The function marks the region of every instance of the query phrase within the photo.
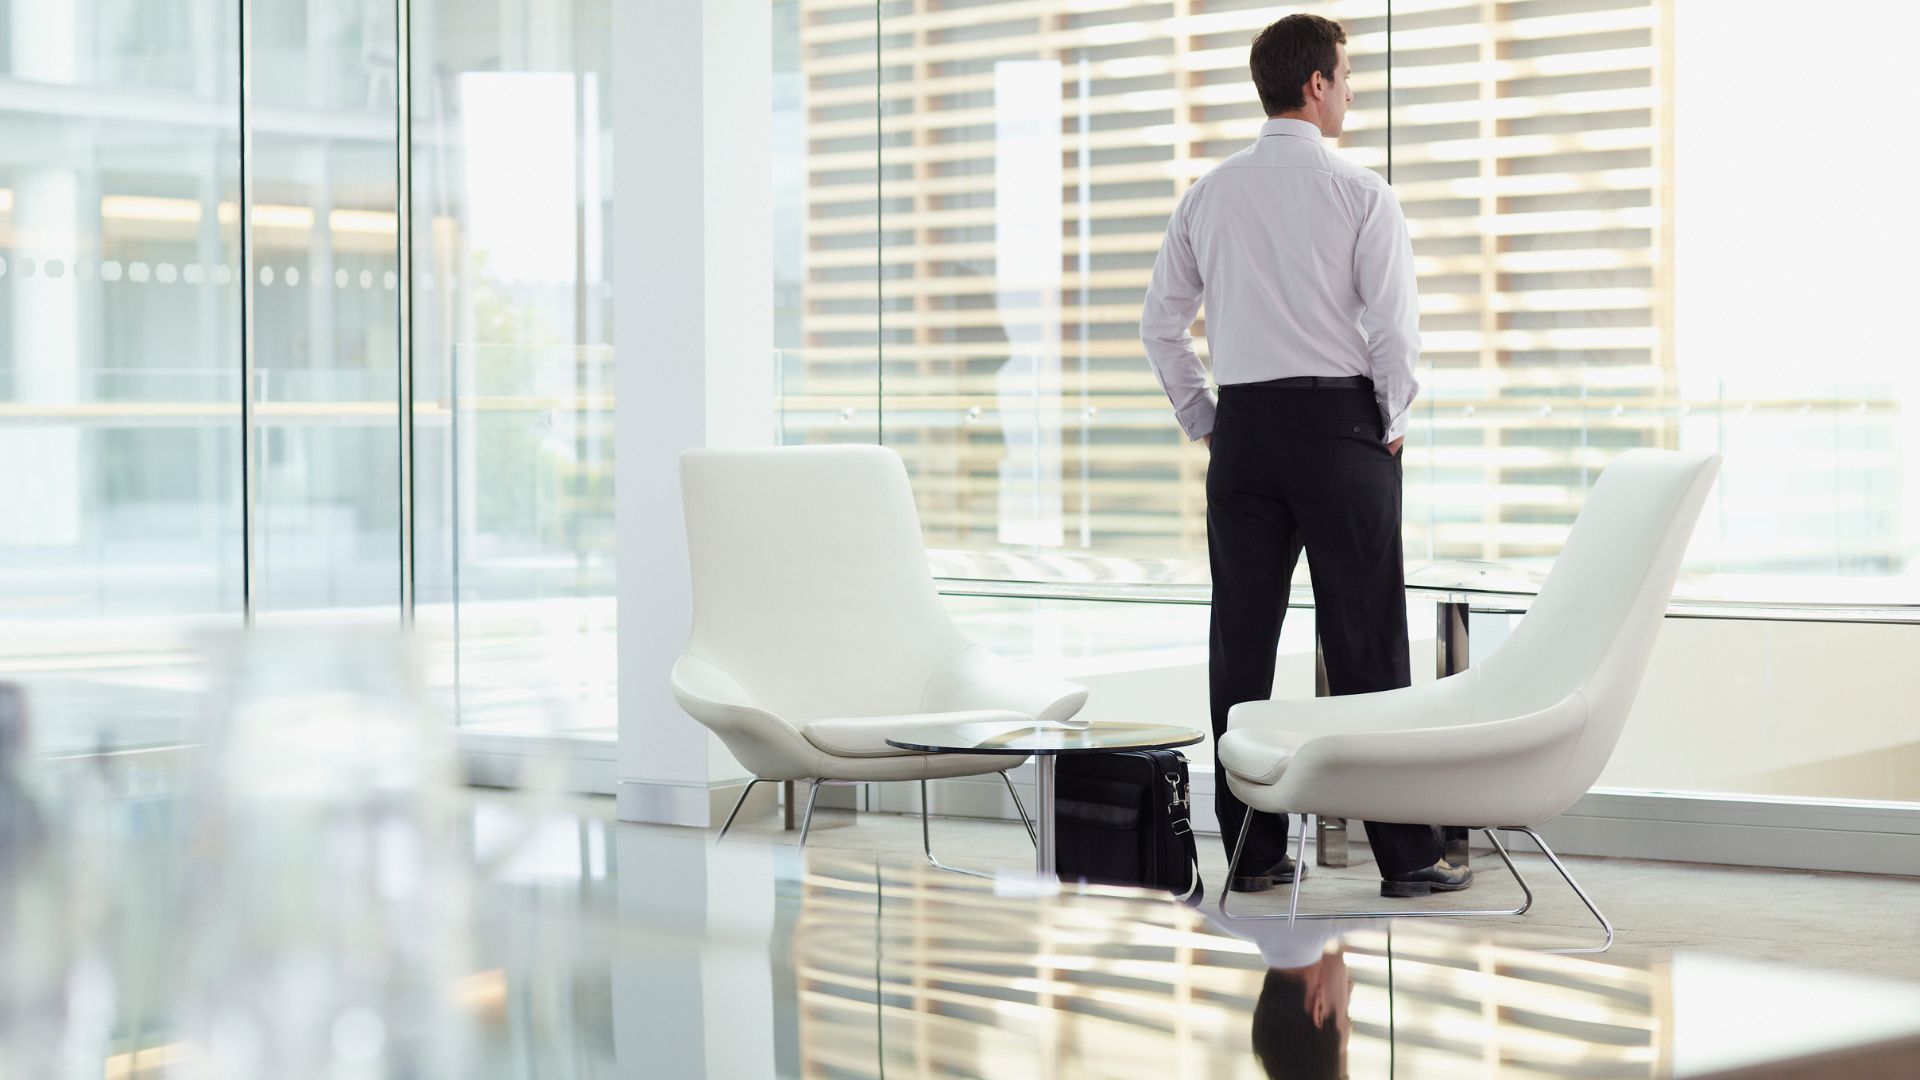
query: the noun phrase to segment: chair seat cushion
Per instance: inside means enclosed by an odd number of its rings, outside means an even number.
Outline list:
[[[910,738],[917,732],[926,732],[960,723],[1005,724],[1009,730],[1034,727],[1034,721],[1024,714],[1001,710],[969,710],[948,712],[866,717],[828,718],[811,721],[800,725],[800,733],[814,746],[827,753],[844,757],[880,757],[918,754],[923,752],[890,746],[886,740],[890,738]]]
[[[1276,784],[1300,748],[1316,736],[1306,733],[1256,728],[1235,728],[1227,732],[1218,742],[1218,757],[1222,766],[1237,776],[1254,783]]]

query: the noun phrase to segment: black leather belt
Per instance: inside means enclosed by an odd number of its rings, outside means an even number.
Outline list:
[[[1319,376],[1302,376],[1247,383],[1228,384],[1221,388],[1274,389],[1362,389],[1371,391],[1374,385],[1368,376],[1327,377]]]

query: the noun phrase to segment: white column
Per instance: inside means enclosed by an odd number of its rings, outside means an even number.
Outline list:
[[[688,447],[768,444],[773,441],[771,210],[771,8],[762,0],[660,0],[656,3],[615,5],[612,52],[622,63],[610,93],[614,138],[615,297],[620,745],[619,813],[622,819],[706,826],[745,773],[712,736],[676,706],[667,679],[689,630],[691,605],[678,476],[678,456]]]

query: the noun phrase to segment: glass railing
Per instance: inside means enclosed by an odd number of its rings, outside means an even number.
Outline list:
[[[1697,530],[1675,598],[1683,603],[1769,609],[1858,608],[1882,614],[1920,606],[1920,529],[1901,510],[1906,477],[1920,474],[1920,450],[1902,444],[1910,420],[1902,399],[1888,388],[1834,386],[1815,397],[1735,396],[1722,381],[1691,395],[1678,388],[1620,386],[1605,370],[1582,368],[1575,386],[1543,389],[1518,376],[1490,386],[1428,373],[1405,447],[1406,546],[1410,579],[1426,587],[1526,596],[1543,577],[1591,486],[1612,459],[1634,447],[1713,450],[1726,459],[1717,487]],[[982,390],[979,379],[887,377],[846,364],[809,363],[804,350],[775,352],[782,443],[882,442],[900,452],[911,473],[935,576],[969,581],[1043,584],[1092,598],[1205,597],[1205,452],[1182,439],[1143,359],[1135,372],[1112,374],[1098,396],[1057,384],[1020,394]]]
[[[0,522],[0,680],[27,683],[44,718],[35,748],[49,753],[167,743],[202,706],[205,683],[198,643],[208,630],[241,625],[244,574],[255,574],[263,624],[395,626],[399,623],[398,483],[368,483],[368,468],[391,470],[399,432],[393,372],[258,373],[255,382],[254,506],[243,507],[238,373],[107,368],[76,374],[62,387],[40,386],[0,403],[0,441],[12,459],[37,463],[13,479],[12,506],[31,507]],[[477,728],[542,734],[613,728],[614,624],[613,354],[611,348],[468,346],[443,371],[422,372],[414,410],[416,614],[449,715]],[[242,538],[243,516],[250,516],[254,539],[250,552]]]

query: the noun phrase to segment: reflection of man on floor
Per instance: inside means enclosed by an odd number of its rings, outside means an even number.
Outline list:
[[[1347,1049],[1352,1029],[1349,1007],[1354,983],[1337,946],[1308,967],[1269,971],[1253,1014],[1252,1050],[1268,1076],[1290,1080],[1333,1080],[1347,1076]]]
[[[1270,1078],[1334,1079],[1347,1076],[1347,1048],[1352,1029],[1349,1006],[1355,983],[1344,962],[1341,937],[1359,925],[1351,921],[1304,922],[1289,926],[1285,921],[1229,922],[1214,920],[1212,927],[1256,943],[1269,969],[1254,1011],[1251,1036],[1254,1055]]]

